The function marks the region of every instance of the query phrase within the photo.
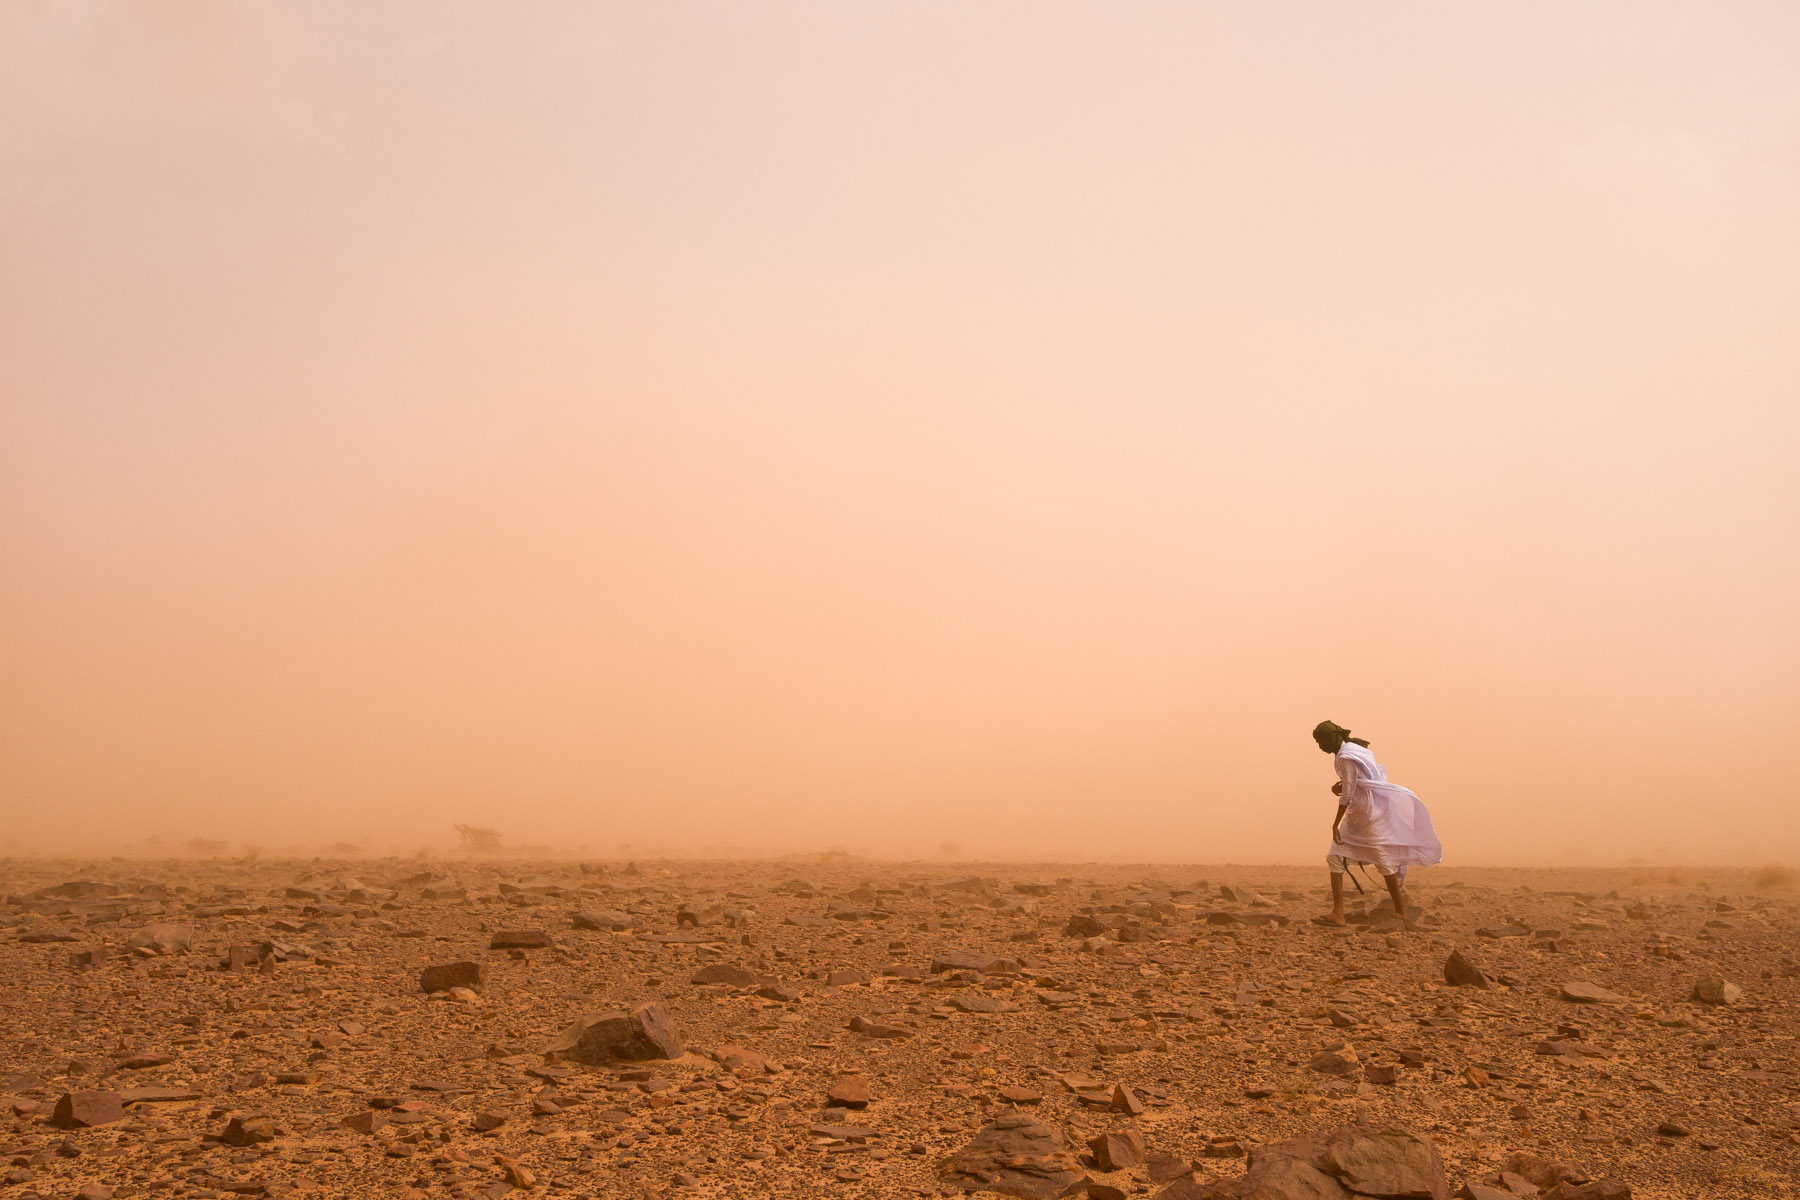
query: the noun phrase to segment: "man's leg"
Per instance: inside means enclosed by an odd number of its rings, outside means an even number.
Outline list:
[[[1403,922],[1406,918],[1406,911],[1403,898],[1402,887],[1403,877],[1397,873],[1384,875],[1385,880],[1396,914]]]
[[[1330,884],[1332,899],[1332,911],[1326,919],[1334,924],[1342,925],[1346,924],[1345,909],[1344,872],[1348,865],[1328,855],[1328,866],[1330,870]]]

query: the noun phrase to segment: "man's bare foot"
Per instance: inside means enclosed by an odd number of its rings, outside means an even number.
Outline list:
[[[1339,926],[1347,926],[1347,919],[1341,914],[1334,914],[1321,915],[1313,919],[1318,923]]]

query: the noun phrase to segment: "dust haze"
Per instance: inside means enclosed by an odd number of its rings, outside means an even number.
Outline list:
[[[0,10],[0,853],[449,848],[461,822],[556,852],[862,855],[1314,864],[1325,850],[1333,772],[1306,734],[1323,717],[1351,726],[1431,808],[1452,865],[1784,861],[1800,858],[1794,767],[1800,718],[1800,160],[1799,9],[1783,5],[1177,6],[1131,12],[1063,5],[21,4]]]

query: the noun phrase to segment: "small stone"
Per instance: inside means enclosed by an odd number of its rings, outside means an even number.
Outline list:
[[[1592,1004],[1623,1004],[1627,1002],[1625,997],[1598,985],[1586,982],[1569,982],[1562,984],[1559,993],[1562,999],[1577,1003]]]
[[[344,1127],[363,1134],[373,1134],[387,1125],[390,1119],[386,1112],[371,1109],[353,1113],[341,1119],[339,1123]]]
[[[956,970],[966,970],[986,974],[999,974],[1017,972],[1018,962],[971,950],[949,951],[931,959],[928,970],[934,975]]]
[[[1153,1151],[1146,1156],[1146,1170],[1152,1182],[1159,1185],[1167,1184],[1181,1178],[1193,1176],[1194,1163],[1178,1155],[1162,1151]]]
[[[631,928],[634,923],[631,917],[621,912],[585,910],[573,914],[571,920],[572,927],[576,929],[599,931],[624,930]]]
[[[183,1102],[198,1099],[201,1093],[192,1089],[163,1087],[143,1087],[139,1088],[128,1088],[121,1092],[121,1097],[124,1104]]]
[[[1126,1087],[1122,1084],[1116,1084],[1110,1098],[1110,1107],[1113,1111],[1135,1116],[1144,1113],[1144,1106],[1132,1089]]]
[[[190,949],[194,932],[193,926],[168,923],[160,923],[147,926],[125,942],[125,949],[132,951],[146,951],[152,955],[161,956],[186,952]]]
[[[952,996],[948,1001],[948,1006],[959,1012],[979,1014],[995,1014],[1019,1011],[1020,1007],[1017,1003],[974,992]]]
[[[1444,964],[1443,971],[1445,982],[1451,986],[1490,989],[1492,985],[1485,974],[1457,950],[1453,950]]]
[[[1353,1047],[1347,1044],[1341,1044],[1328,1048],[1308,1062],[1308,1069],[1316,1073],[1340,1077],[1347,1077],[1360,1073],[1361,1067],[1360,1061]]]
[[[690,983],[697,985],[723,984],[731,987],[748,988],[767,982],[767,976],[759,974],[741,966],[730,964],[716,963],[697,969],[690,978]]]
[[[851,1018],[848,1026],[850,1030],[870,1038],[898,1040],[913,1037],[912,1031],[902,1027],[875,1022],[860,1016]]]
[[[826,983],[827,987],[866,986],[873,982],[873,977],[869,972],[860,970],[833,970],[827,975]]]
[[[1501,1164],[1502,1175],[1509,1173],[1520,1177],[1539,1188],[1549,1188],[1563,1182],[1586,1183],[1590,1179],[1586,1172],[1565,1161],[1547,1159],[1519,1151],[1509,1156]]]
[[[239,1147],[274,1141],[277,1135],[273,1121],[268,1116],[250,1115],[231,1118],[219,1139],[228,1145]]]
[[[552,943],[548,934],[537,930],[512,930],[493,933],[490,943],[490,949],[498,950],[507,949],[536,949],[549,947]]]

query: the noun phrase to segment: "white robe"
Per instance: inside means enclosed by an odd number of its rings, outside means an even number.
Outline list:
[[[1335,757],[1335,766],[1343,786],[1340,802],[1347,808],[1329,853],[1357,862],[1389,868],[1437,864],[1444,853],[1426,807],[1411,790],[1387,781],[1386,772],[1367,749],[1347,740]]]

